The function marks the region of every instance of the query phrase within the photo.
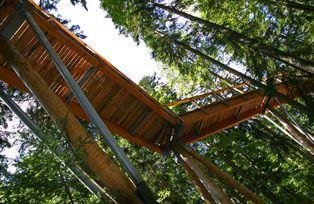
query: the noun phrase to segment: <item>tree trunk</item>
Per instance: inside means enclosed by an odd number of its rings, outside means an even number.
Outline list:
[[[165,5],[157,3],[153,3],[154,7],[160,8],[174,14],[179,15],[185,18],[203,25],[207,27],[208,29],[216,31],[226,36],[229,40],[246,45],[250,49],[258,51],[270,57],[280,61],[296,68],[302,71],[310,74],[314,74],[314,63],[310,61],[303,59],[286,52],[280,50],[270,46],[263,43],[258,40],[250,38],[238,32],[224,26],[216,24],[211,22],[189,14],[187,13]]]
[[[0,52],[8,64],[12,67],[45,109],[53,120],[59,125],[59,127],[65,134],[74,149],[82,160],[92,171],[99,179],[103,183],[108,187],[119,202],[128,203],[141,203],[135,192],[135,189],[133,185],[123,173],[111,159],[88,134],[87,132],[76,118],[50,88],[38,73],[34,71],[30,63],[14,48],[1,36],[0,39]],[[61,120],[66,122],[64,124],[60,125]]]
[[[216,202],[221,203],[227,204],[231,202],[227,194],[223,191],[212,181],[209,178],[201,169],[200,167],[189,153],[182,145],[178,144],[174,144],[171,146],[172,150],[176,153],[177,157],[181,160],[188,174],[199,189],[201,194],[205,197],[206,196],[207,198],[208,191],[211,195],[212,196],[207,200],[212,203],[212,199],[211,197],[213,197]]]
[[[262,200],[254,193],[249,189],[238,182],[232,177],[226,173],[222,171],[215,165],[208,161],[208,159],[207,159],[193,151],[189,151],[189,154],[193,157],[199,162],[205,166],[210,172],[214,174],[218,177],[225,183],[229,186],[235,189],[239,192],[243,194],[246,198],[254,202],[255,203],[262,203]]]
[[[291,1],[285,0],[263,0],[263,2],[267,2],[265,3],[270,4],[274,6],[278,6],[278,4],[281,4],[285,6],[290,9],[301,10],[305,12],[312,13],[314,12],[314,7],[310,5],[307,5]]]
[[[278,119],[278,120],[285,128],[291,135],[295,140],[296,140],[306,149],[313,155],[314,155],[314,144],[308,139],[306,135],[302,134],[303,133],[299,131],[289,120],[276,110],[270,107],[269,110],[272,114],[274,116]]]

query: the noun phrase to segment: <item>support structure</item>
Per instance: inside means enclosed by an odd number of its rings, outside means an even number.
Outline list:
[[[83,169],[77,164],[73,161],[67,162],[63,161],[59,156],[61,154],[51,147],[50,147],[49,143],[47,143],[45,135],[43,133],[37,126],[10,97],[10,96],[0,89],[0,97],[3,101],[18,117],[35,135],[45,146],[55,158],[71,172],[89,191],[93,193],[101,199],[105,201],[109,201],[109,199],[112,203],[116,203],[113,198],[104,191]]]
[[[115,198],[119,202],[123,202],[142,203],[135,192],[133,185],[123,173],[108,156],[88,134],[77,119],[65,105],[54,93],[37,72],[34,71],[32,67],[7,41],[4,37],[0,35],[0,52],[3,57],[5,57],[8,63],[15,71],[24,82],[48,113],[54,121],[58,124],[60,129],[66,134],[74,150],[80,152],[80,157],[83,161],[99,179],[100,181],[110,189]],[[66,121],[66,123],[61,125],[59,121]]]
[[[95,109],[83,92],[61,59],[55,51],[47,38],[44,33],[38,25],[35,20],[29,12],[27,12],[27,7],[23,7],[22,11],[26,19],[33,29],[42,45],[44,46],[55,64],[58,70],[70,88],[73,94],[79,102],[92,122],[96,127],[99,131],[108,145],[115,155],[119,162],[126,171],[136,186],[139,194],[145,202],[150,203],[154,200],[152,193],[135,168],[121,148],[119,146],[111,133]]]
[[[58,127],[64,131],[75,151],[82,152],[82,159],[92,174],[109,187],[113,196],[117,198],[117,202],[148,203],[154,203],[154,199],[148,187],[126,156],[122,149],[118,146],[110,131],[138,145],[147,147],[156,152],[163,152],[172,144],[172,148],[206,201],[213,203],[217,202],[230,203],[229,199],[225,192],[206,175],[205,168],[214,174],[222,181],[244,195],[247,199],[257,203],[262,202],[253,192],[241,185],[203,158],[185,149],[178,141],[188,143],[197,141],[263,113],[267,106],[275,108],[280,104],[288,102],[292,105],[308,111],[307,108],[293,100],[300,95],[295,87],[288,84],[279,83],[273,86],[274,90],[269,90],[265,84],[246,76],[192,48],[185,48],[192,52],[215,64],[220,65],[233,75],[242,77],[247,82],[172,103],[174,105],[189,102],[195,103],[198,108],[183,114],[178,115],[158,103],[112,65],[51,17],[44,13],[29,0],[4,0],[0,7],[0,63],[0,80],[6,82],[9,86],[32,92],[38,99],[56,123],[66,119],[66,125]],[[82,127],[77,118],[93,123],[104,137],[105,142],[109,145],[122,167],[127,172],[133,183],[128,178],[108,157]],[[196,101],[211,96],[216,99],[214,103],[200,104]],[[279,99],[278,103],[266,95],[273,91]],[[221,100],[219,93],[230,92],[229,96]],[[252,84],[253,90],[246,88],[247,84]],[[21,10],[16,10],[17,5]],[[235,90],[239,93],[234,95]],[[178,44],[184,47],[183,43]],[[255,89],[258,86],[261,90]]]

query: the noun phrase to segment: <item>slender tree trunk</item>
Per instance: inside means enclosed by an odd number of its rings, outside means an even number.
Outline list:
[[[314,12],[314,7],[310,5],[307,5],[299,3],[293,1],[283,0],[262,0],[262,2],[267,2],[265,3],[270,4],[274,6],[278,6],[278,3],[280,6],[280,4],[285,6],[290,9],[301,10],[305,12],[312,13]]]
[[[199,56],[205,60],[210,62],[222,68],[226,71],[231,73],[241,78],[246,81],[247,81],[263,90],[267,90],[267,86],[256,80],[232,68],[214,59],[209,56],[198,50],[193,48],[186,44],[171,38],[172,37],[167,36],[162,33],[161,34],[167,37],[171,40],[176,44],[195,54]],[[274,90],[274,95],[283,100],[293,107],[309,115],[312,115],[311,110],[307,107],[299,103],[287,96],[278,92],[279,91]]]
[[[254,202],[255,203],[262,203],[262,200],[254,193],[249,189],[238,182],[232,177],[226,173],[220,170],[217,166],[213,164],[207,159],[193,151],[189,151],[189,154],[198,161],[206,167],[210,172],[214,174],[230,187],[235,189],[239,192],[243,194],[246,198]]]
[[[195,161],[191,155],[185,149],[182,145],[178,144],[172,144],[172,149],[183,163],[186,168],[186,170],[194,182],[199,188],[200,189],[204,189],[205,186],[206,191],[209,192],[216,202],[225,203],[225,204],[230,203],[231,203],[231,201],[226,193],[219,188],[214,182],[210,180],[208,176],[202,171],[200,167]],[[205,198],[207,193],[202,190],[201,191],[201,192]],[[212,198],[209,198],[208,201],[212,203]],[[202,185],[199,185],[199,181],[200,181]]]
[[[224,35],[230,40],[234,41],[234,42],[243,44],[247,46],[251,49],[264,53],[270,57],[280,61],[296,68],[302,71],[310,74],[314,74],[314,63],[310,61],[303,59],[286,52],[280,50],[265,44],[255,39],[250,38],[238,32],[224,26],[216,24],[211,22],[189,14],[185,12],[176,9],[172,7],[157,3],[153,3],[154,6],[175,14],[179,15],[191,21],[196,22],[205,26],[211,30],[215,30]]]
[[[77,151],[80,158],[92,171],[99,179],[103,183],[109,188],[119,202],[124,203],[141,203],[135,192],[135,189],[133,185],[107,154],[103,151],[82,126],[75,116],[70,111],[65,105],[55,94],[38,73],[34,70],[29,62],[0,35],[0,52],[8,64],[12,67],[45,109],[54,121],[58,124],[60,129],[65,132],[74,150]],[[65,121],[61,126],[60,121]]]
[[[313,155],[314,155],[314,144],[310,141],[312,140],[308,139],[306,135],[305,135],[296,128],[289,120],[276,110],[270,107],[269,106],[269,111],[271,112],[273,116],[275,116],[278,120],[293,137],[296,140],[306,149]]]

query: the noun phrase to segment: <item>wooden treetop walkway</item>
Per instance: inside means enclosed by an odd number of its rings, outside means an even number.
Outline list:
[[[167,107],[160,104],[146,93],[138,86],[106,60],[94,51],[62,25],[50,16],[40,10],[38,6],[28,1],[28,9],[47,36],[52,45],[97,111],[111,131],[133,143],[145,146],[154,151],[160,152],[165,149],[174,136],[175,130],[179,124],[183,124],[183,141],[187,143],[193,142],[209,136],[262,113],[266,104],[274,106],[279,105],[272,99],[268,101],[266,96],[261,91],[253,90],[246,90],[248,85],[244,83],[228,88],[177,102],[169,105],[175,105],[181,103],[196,103],[196,109],[178,116]],[[36,71],[40,74],[51,88],[64,102],[77,117],[88,121],[87,116],[75,98],[59,73],[50,57],[26,21],[18,22],[14,21],[14,16],[18,13],[17,6],[18,0],[4,0],[0,6],[0,32],[6,26],[10,26],[12,35],[10,42],[32,65]],[[18,88],[24,91],[29,91],[16,74],[8,67],[4,58],[0,55],[0,80],[12,87]],[[276,88],[278,92],[294,98],[296,92],[287,88],[282,84],[277,84]],[[243,94],[233,94],[235,89],[240,89]],[[227,95],[223,100],[218,100],[220,94]],[[195,100],[203,100],[202,105],[197,104]],[[211,97],[216,100],[209,99]]]

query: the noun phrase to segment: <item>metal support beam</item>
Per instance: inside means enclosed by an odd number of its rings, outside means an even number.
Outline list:
[[[105,192],[81,167],[73,162],[69,162],[67,163],[64,161],[59,157],[60,153],[49,145],[46,140],[46,136],[43,133],[37,126],[9,96],[1,89],[0,90],[0,97],[3,101],[18,117],[35,135],[46,147],[55,158],[63,165],[68,168],[68,169],[83,185],[91,192],[95,194],[101,198],[99,199],[107,200],[109,199],[115,202],[112,197]]]
[[[154,199],[152,193],[135,168],[119,145],[117,143],[112,134],[107,127],[97,112],[81,89],[61,59],[55,51],[47,38],[44,33],[36,22],[32,15],[28,12],[26,7],[23,7],[22,12],[27,21],[30,25],[36,34],[39,40],[49,54],[63,78],[66,82],[70,88],[72,92],[81,105],[84,110],[90,119],[90,120],[97,128],[103,136],[104,139],[115,155],[121,165],[126,171],[132,180],[135,184],[138,192],[141,198],[147,203],[153,203]]]
[[[95,67],[90,67],[90,68],[86,70],[82,76],[80,78],[77,83],[78,83],[79,87],[82,87],[87,81],[97,70],[97,68]],[[74,98],[74,94],[72,92],[67,95],[69,96],[66,96],[66,100],[69,101],[73,99]]]

